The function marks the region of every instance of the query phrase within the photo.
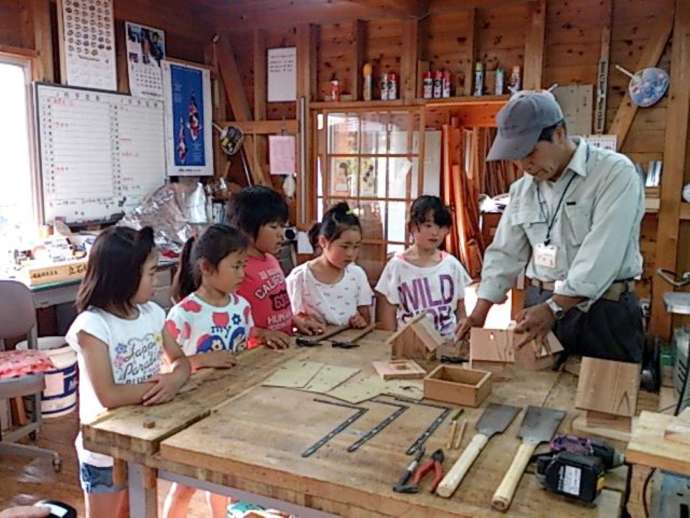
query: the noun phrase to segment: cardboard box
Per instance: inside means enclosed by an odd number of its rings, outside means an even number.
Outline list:
[[[476,408],[487,398],[491,391],[491,380],[492,376],[490,372],[468,369],[454,365],[438,365],[424,380],[424,397],[430,399]]]

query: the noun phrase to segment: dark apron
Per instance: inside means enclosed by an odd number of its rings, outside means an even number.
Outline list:
[[[611,360],[641,363],[643,354],[644,336],[642,314],[638,299],[634,292],[624,292],[618,302],[602,299],[595,302],[586,313],[575,307],[569,310],[562,320],[555,322],[553,330],[563,346],[567,355],[574,354]],[[529,286],[525,298],[525,307],[534,306],[547,300],[553,295],[552,291]]]

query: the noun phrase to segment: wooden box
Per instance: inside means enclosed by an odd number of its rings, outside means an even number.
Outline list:
[[[462,366],[438,365],[424,380],[424,397],[430,399],[452,403],[476,408],[487,398],[491,391],[491,380],[492,374],[489,372],[463,368]]]

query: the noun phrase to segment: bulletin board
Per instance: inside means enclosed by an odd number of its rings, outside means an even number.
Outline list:
[[[58,216],[70,223],[108,220],[137,206],[146,195],[165,183],[165,163],[163,129],[163,101],[101,91],[36,83],[34,92],[36,109],[44,221],[51,222]]]

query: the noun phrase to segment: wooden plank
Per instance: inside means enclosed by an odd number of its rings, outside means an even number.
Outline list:
[[[608,90],[608,85],[609,63],[611,39],[611,30],[613,11],[613,0],[605,0],[606,19],[601,31],[600,51],[599,58],[596,88],[596,95],[594,121],[594,130],[596,134],[603,134],[605,131],[606,117],[606,109]]]
[[[50,0],[32,0],[31,2],[34,31],[34,47],[38,53],[37,70],[34,76],[39,80],[49,82],[54,82],[53,50],[52,35],[52,28],[50,20]]]
[[[367,35],[367,25],[365,21],[361,20],[355,20],[352,25],[352,49],[350,79],[350,88],[353,102],[363,99],[362,86],[363,88],[362,76],[362,69],[365,62],[365,46]],[[372,87],[372,96],[373,94],[373,85]]]
[[[400,67],[400,97],[404,102],[409,103],[413,101],[416,97],[417,68],[419,53],[418,23],[416,19],[413,20],[406,20],[403,22],[402,45],[402,51]]]
[[[473,94],[474,78],[474,68],[477,57],[478,43],[477,18],[477,12],[476,8],[468,10],[469,20],[469,33],[467,37],[467,42],[468,46],[467,57],[464,68],[464,96],[470,96]]]
[[[218,36],[214,41],[219,72],[222,78],[226,94],[236,120],[241,121],[252,120],[252,114],[241,81],[241,77],[233,51],[228,39]],[[254,138],[250,135],[246,135],[244,141],[244,148],[252,177],[255,184],[270,186],[271,183],[262,166],[253,152],[254,148]]]
[[[546,0],[540,0],[529,3],[529,25],[526,30],[523,84],[524,89],[529,90],[536,90],[542,88],[542,80],[544,56],[544,49],[546,18]]]
[[[627,417],[635,415],[640,382],[640,364],[620,362],[588,357],[583,357],[580,371],[576,401],[577,408],[608,414]]]
[[[686,476],[690,476],[690,445],[668,440],[664,435],[667,428],[674,420],[673,416],[665,414],[643,411],[633,429],[632,436],[625,453],[626,462],[662,469]]]
[[[253,32],[253,63],[254,75],[253,79],[254,115],[254,120],[265,120],[267,117],[266,111],[267,93],[267,72],[266,74],[267,60],[266,35],[264,31],[256,28]],[[262,167],[265,167],[268,161],[267,150],[268,144],[266,136],[255,134],[254,138],[256,149],[256,159]]]
[[[677,267],[680,218],[682,200],[678,193],[682,191],[687,158],[688,120],[690,113],[690,0],[676,0],[671,61],[671,70],[668,113],[664,152],[664,173],[661,180],[661,202],[657,240],[656,267],[674,271]],[[653,281],[652,315],[650,325],[650,333],[669,340],[671,333],[671,315],[664,310],[663,293],[669,289],[667,284],[656,275]]]
[[[417,0],[351,0],[352,2],[364,5],[365,6],[370,9],[380,9],[382,12],[387,11],[391,16],[400,17],[410,17],[417,18],[421,13],[421,3]]]
[[[656,66],[660,59],[670,35],[673,23],[673,13],[670,13],[666,16],[661,16],[657,21],[655,25],[653,35],[645,47],[639,58],[636,70],[640,70],[647,67],[652,67]],[[618,149],[622,148],[627,137],[638,107],[632,103],[626,87],[626,93],[623,101],[619,106],[617,113],[609,129],[609,133],[617,135]]]

